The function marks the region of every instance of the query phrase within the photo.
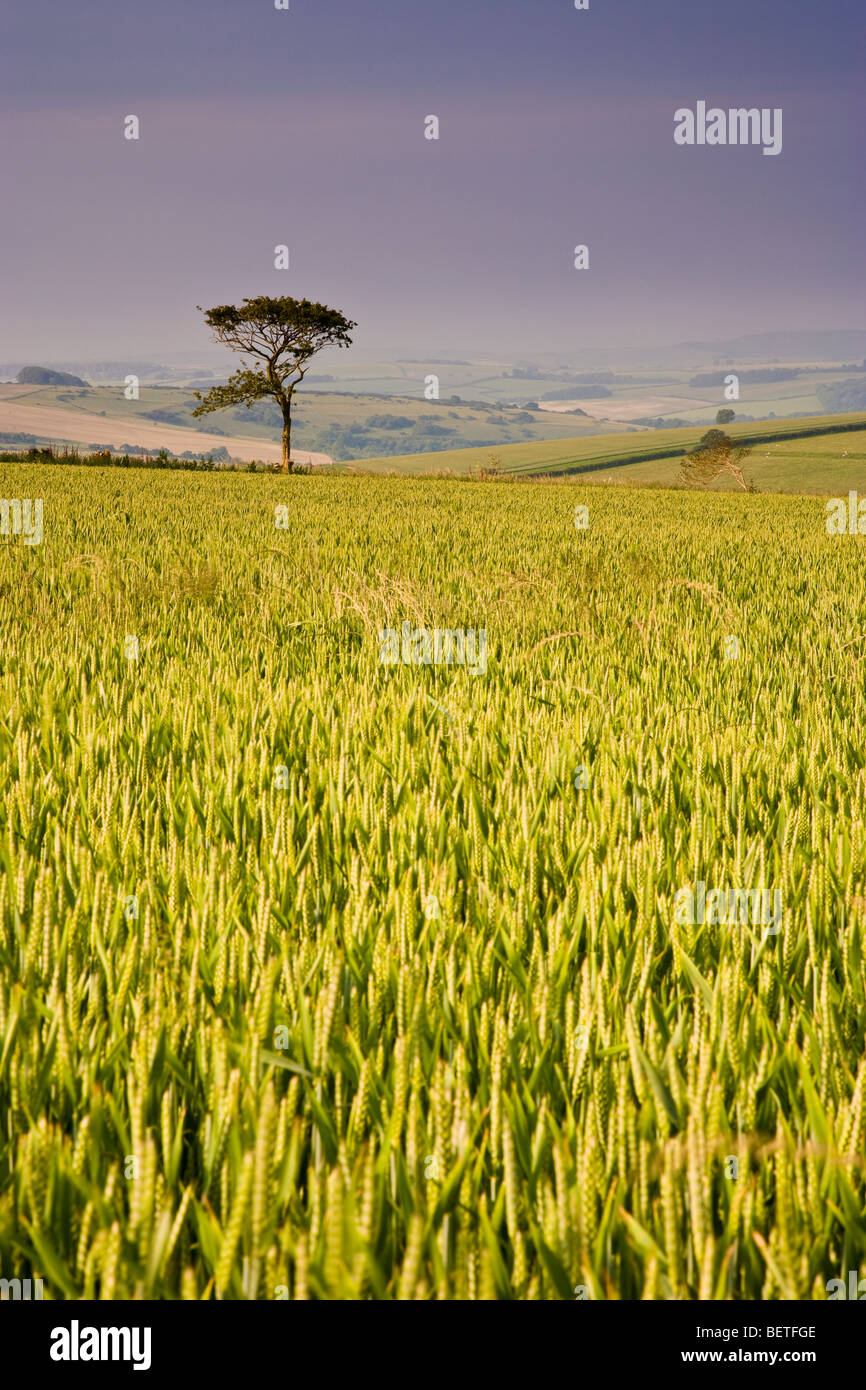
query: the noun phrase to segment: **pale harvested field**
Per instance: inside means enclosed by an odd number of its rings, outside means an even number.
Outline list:
[[[624,398],[608,397],[589,400],[576,399],[571,401],[539,402],[541,410],[557,413],[568,411],[578,407],[594,418],[627,421],[637,418],[651,417],[711,407],[715,402],[689,397],[669,396]]]
[[[179,426],[137,420],[131,417],[115,418],[59,408],[31,405],[17,399],[0,401],[0,432],[29,433],[45,439],[118,448],[124,444],[136,445],[156,452],[162,447],[178,455],[188,451],[199,453],[225,447],[234,458],[276,463],[281,457],[280,444],[250,437],[204,433]],[[333,462],[327,454],[293,450],[295,461],[316,466]]]

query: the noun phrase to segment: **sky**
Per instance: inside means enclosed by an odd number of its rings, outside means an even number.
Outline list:
[[[265,293],[321,300],[357,321],[356,345],[368,353],[488,352],[514,359],[727,338],[750,332],[864,327],[864,95],[866,9],[860,0],[591,0],[585,11],[566,0],[291,0],[286,11],[263,0],[5,0],[0,16],[0,361],[206,356],[214,350],[198,309]],[[676,145],[674,112],[706,106],[782,109],[783,150],[767,157],[759,146]],[[575,246],[589,247],[589,268],[575,270]],[[273,267],[277,245],[289,247],[289,269]],[[123,138],[128,115],[138,116],[139,140]],[[425,119],[438,117],[439,140],[425,139]]]

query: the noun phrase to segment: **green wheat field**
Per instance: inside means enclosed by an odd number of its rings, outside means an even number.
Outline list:
[[[825,498],[400,477],[223,475],[0,464],[2,496],[44,499],[44,542],[0,541],[0,1277],[43,1277],[46,1299],[816,1299],[866,1260],[866,1069],[863,940],[866,917],[866,537],[826,535]],[[484,628],[488,667],[379,664],[379,629]],[[696,886],[780,890],[781,927],[675,921],[677,893]]]

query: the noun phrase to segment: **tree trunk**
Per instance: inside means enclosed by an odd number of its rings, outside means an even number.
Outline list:
[[[289,473],[293,472],[293,463],[291,457],[291,394],[280,401],[283,418],[281,471]]]
[[[289,411],[284,409],[283,418],[282,441],[282,452],[281,471],[286,472],[292,472],[291,451],[291,423]]]

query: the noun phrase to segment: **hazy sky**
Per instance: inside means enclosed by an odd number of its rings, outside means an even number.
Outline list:
[[[40,360],[209,351],[209,336],[196,309],[264,292],[320,299],[359,321],[358,347],[394,352],[501,350],[504,355],[648,345],[777,329],[864,326],[864,2],[857,0],[593,0],[585,12],[562,0],[291,0],[288,12],[261,0],[4,0],[0,21],[0,258],[3,275],[0,361]],[[783,108],[783,152],[770,158],[758,147],[677,147],[673,111],[700,102],[719,107]],[[274,246],[290,247],[290,270],[274,270]],[[590,269],[573,269],[577,243],[590,246]],[[140,119],[140,140],[124,139],[124,117]],[[423,137],[427,115],[440,118],[439,141]]]

